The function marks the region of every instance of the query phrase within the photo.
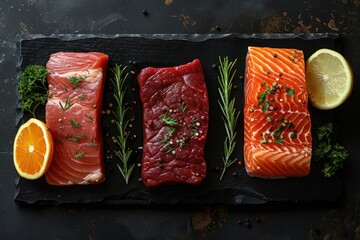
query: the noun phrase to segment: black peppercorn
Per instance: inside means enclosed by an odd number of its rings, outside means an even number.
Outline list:
[[[148,15],[147,9],[146,11],[145,8],[142,12],[143,15],[146,16]]]

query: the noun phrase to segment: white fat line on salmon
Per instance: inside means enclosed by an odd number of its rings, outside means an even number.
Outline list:
[[[93,69],[81,71],[77,71],[69,72],[61,74],[57,73],[52,73],[50,74],[54,77],[66,78],[67,79],[71,77],[81,77],[85,79],[82,81],[91,82],[95,82],[100,81],[103,77],[102,68],[97,68],[99,69]]]

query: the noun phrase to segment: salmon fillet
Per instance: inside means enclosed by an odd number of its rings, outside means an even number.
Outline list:
[[[46,66],[49,72],[48,79],[50,97],[46,105],[46,123],[49,127],[54,140],[54,152],[52,162],[49,169],[46,173],[46,180],[48,184],[55,185],[91,184],[104,182],[103,142],[101,128],[101,114],[103,90],[106,76],[108,57],[106,54],[95,52],[84,53],[66,52],[61,52],[52,54]]]
[[[301,50],[293,49],[258,47],[249,47],[246,62],[245,104],[244,107],[244,154],[245,166],[248,174],[255,177],[268,178],[298,177],[309,175],[312,150],[311,123],[308,107],[308,97],[305,82],[305,69],[304,56]]]

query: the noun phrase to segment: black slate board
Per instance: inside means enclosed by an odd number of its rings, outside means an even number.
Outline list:
[[[342,185],[340,175],[329,179],[322,176],[320,163],[312,162],[310,176],[301,178],[269,180],[248,177],[243,166],[235,164],[228,169],[223,181],[219,182],[220,172],[215,169],[222,166],[223,141],[225,133],[218,104],[217,79],[217,71],[212,68],[212,64],[218,64],[218,56],[227,56],[232,60],[237,58],[237,74],[234,84],[239,87],[233,92],[236,97],[236,107],[241,110],[243,105],[243,80],[240,76],[244,74],[247,46],[266,46],[303,49],[306,58],[320,48],[341,49],[338,34],[313,34],[299,35],[289,34],[255,35],[168,35],[56,35],[52,36],[32,35],[19,37],[18,46],[18,71],[31,64],[45,65],[51,53],[62,51],[102,51],[110,56],[109,65],[120,64],[126,65],[136,74],[131,74],[128,83],[128,102],[132,110],[128,117],[134,117],[132,135],[137,135],[131,142],[131,148],[136,152],[133,156],[133,162],[138,163],[141,159],[141,148],[142,140],[141,109],[136,76],[141,69],[148,66],[159,67],[180,65],[191,61],[198,57],[202,63],[209,93],[210,113],[209,132],[205,150],[208,172],[207,177],[200,186],[177,185],[148,189],[139,181],[140,169],[136,168],[129,185],[125,184],[116,166],[116,162],[111,153],[114,147],[111,141],[111,135],[114,129],[111,123],[112,116],[105,114],[103,118],[104,136],[107,132],[110,137],[105,137],[106,147],[110,152],[105,154],[107,180],[104,184],[85,186],[58,187],[47,185],[44,178],[35,181],[31,181],[20,178],[16,180],[17,191],[15,201],[28,204],[39,203],[93,203],[139,205],[221,204],[229,205],[256,204],[271,202],[311,202],[334,201],[339,197]],[[333,119],[333,111],[320,111],[310,107],[313,127],[313,132],[319,125]],[[241,112],[238,128],[236,155],[241,159],[243,155],[243,116]],[[104,100],[104,110],[111,109],[107,106],[112,100],[112,92],[108,80]],[[17,103],[17,127],[29,117],[22,114]],[[44,120],[44,109],[38,115]],[[128,65],[130,61],[136,61],[136,66]],[[232,175],[236,171],[236,178]]]

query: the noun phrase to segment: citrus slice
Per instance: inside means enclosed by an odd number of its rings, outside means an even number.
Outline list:
[[[332,109],[342,104],[351,94],[353,83],[353,76],[351,67],[345,58],[338,52],[328,49],[320,49],[310,56],[306,63],[306,84],[311,103],[315,107],[323,110]]]
[[[19,175],[24,178],[29,179],[37,179],[44,175],[50,165],[53,153],[53,140],[50,132],[48,128],[45,123],[35,118],[31,118],[19,128],[14,141],[13,151],[13,155],[14,165]]]

